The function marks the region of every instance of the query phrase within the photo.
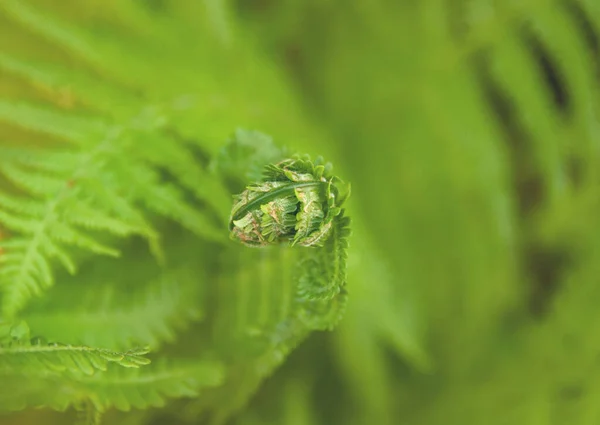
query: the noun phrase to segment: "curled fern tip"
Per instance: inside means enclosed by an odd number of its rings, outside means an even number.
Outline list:
[[[349,195],[349,185],[331,173],[331,164],[323,162],[322,158],[312,161],[307,157],[296,157],[265,166],[262,180],[250,185],[240,194],[235,197],[229,225],[231,238],[239,241],[246,245],[258,247],[279,243],[312,247],[321,247],[331,234],[335,219],[343,215],[342,205]]]

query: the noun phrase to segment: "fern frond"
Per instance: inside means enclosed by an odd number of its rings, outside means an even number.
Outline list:
[[[102,73],[105,78],[126,87],[137,89],[141,89],[155,99],[162,99],[166,96],[179,96],[198,84],[197,76],[184,65],[188,62],[183,55],[175,56],[173,61],[166,60],[166,57],[173,56],[172,50],[181,48],[172,42],[169,49],[160,48],[156,45],[149,45],[136,37],[122,37],[115,39],[110,32],[99,36],[86,27],[64,19],[54,13],[21,1],[6,0],[0,6],[7,17],[32,33],[42,37],[61,50],[68,52],[80,61]],[[165,56],[164,60],[157,64],[150,70],[146,65],[149,60],[157,54]],[[156,84],[156,75],[170,75],[160,84]],[[123,49],[123,43],[129,45],[127,51]],[[166,36],[162,41],[168,41]]]
[[[36,8],[32,7],[24,2],[9,0],[3,2],[1,6],[5,13],[14,20],[29,28],[69,50],[76,52],[82,55],[92,63],[99,66],[103,61],[97,50],[92,47],[88,42],[82,31],[78,31],[76,27],[63,22],[58,22],[46,15]]]
[[[348,242],[348,237],[350,233],[350,220],[342,214],[341,218],[337,216],[333,223],[332,233],[323,247],[305,251],[302,259],[297,266],[298,280],[298,295],[307,301],[316,300],[330,300],[339,294],[346,284],[346,269]]]
[[[148,239],[152,250],[159,255],[158,236],[145,217],[139,206],[178,222],[203,238],[222,242],[224,238],[208,211],[201,211],[186,202],[184,193],[177,185],[161,181],[158,168],[166,168],[187,187],[224,217],[224,190],[215,183],[201,184],[211,180],[183,146],[174,141],[154,136],[150,132],[156,118],[154,113],[144,114],[132,122],[133,130],[111,126],[99,119],[63,114],[57,111],[37,107],[0,102],[0,118],[27,129],[33,129],[65,140],[77,146],[72,148],[57,148],[44,150],[0,147],[0,173],[20,189],[34,196],[34,200],[0,192],[0,222],[15,233],[12,249],[2,260],[0,286],[4,293],[3,303],[5,316],[14,315],[30,298],[53,284],[50,261],[54,256],[72,271],[74,262],[65,248],[72,246],[83,248],[98,254],[118,255],[117,251],[99,242],[91,232],[104,232],[120,237],[139,235]]]
[[[119,88],[79,71],[48,62],[25,60],[15,57],[4,52],[0,52],[0,69],[9,74],[27,81],[39,92],[43,95],[49,96],[52,101],[59,106],[66,107],[81,105],[86,106],[104,116],[126,119],[136,114],[142,108],[143,102],[135,95],[127,90]],[[116,103],[115,99],[120,99]]]
[[[231,365],[231,377],[225,382],[223,386],[215,390],[219,401],[212,406],[210,425],[221,425],[225,423],[245,406],[253,395],[257,392],[263,382],[285,361],[287,357],[310,333],[307,327],[299,320],[291,319],[282,321],[268,333],[259,332],[255,329],[254,341],[246,339],[245,344],[251,344],[252,342],[259,347],[260,352],[248,357],[248,352],[238,356],[238,363]],[[196,416],[199,412],[192,407],[187,414],[191,417]],[[202,411],[202,399],[198,404]],[[262,344],[257,342],[262,339]],[[254,349],[258,351],[255,345]]]
[[[263,179],[250,185],[240,194],[235,199],[231,214],[230,222],[231,238],[250,246],[263,246],[275,243],[288,242],[293,246],[318,247],[324,244],[331,234],[333,221],[342,212],[341,206],[349,194],[349,186],[331,174],[331,164],[324,164],[322,158],[318,158],[314,163],[308,158],[296,157],[265,166]]]
[[[202,67],[186,67],[186,63],[204,61],[203,55],[194,60],[187,48],[178,49],[179,59],[169,52],[182,38],[163,39],[154,33],[157,19],[123,22],[127,30],[114,35],[37,7],[33,2],[6,0],[0,4],[2,15],[31,38],[43,38],[49,47],[68,55],[75,65],[72,69],[42,60],[0,55],[0,69],[51,93],[57,105],[69,111],[0,101],[0,120],[28,135],[26,140],[51,147],[44,149],[0,149],[0,174],[19,190],[0,190],[0,222],[12,232],[4,244],[1,284],[5,316],[19,314],[30,297],[53,284],[53,259],[75,271],[77,248],[83,247],[95,253],[117,255],[112,240],[139,235],[149,240],[154,251],[158,251],[158,235],[150,223],[149,213],[169,218],[208,241],[223,242],[218,221],[226,218],[230,201],[217,178],[212,178],[187,147],[190,142],[202,146],[206,142],[182,141],[178,136],[193,127],[193,137],[219,134],[220,126],[205,130],[202,123],[214,117],[229,124],[264,115],[266,121],[277,120],[238,93],[228,94],[215,82],[215,89],[197,76]],[[312,251],[278,248],[266,252],[238,255],[237,247],[226,247],[223,256],[232,255],[222,287],[215,287],[229,297],[219,298],[217,350],[233,364],[225,389],[210,389],[222,397],[214,407],[216,421],[225,420],[248,400],[260,384],[312,330],[332,327],[339,317],[338,302],[344,297],[345,237],[341,229],[333,230],[340,222],[338,205],[327,205],[331,182],[321,182],[318,193],[299,191],[298,198],[305,207],[324,194],[323,211],[333,212],[330,216],[299,212],[296,242],[325,246]],[[95,300],[79,299],[66,308],[53,301],[52,295],[24,313],[36,332],[50,338],[67,335],[69,339],[123,346],[132,338],[158,342],[168,340],[180,323],[196,319],[197,310],[189,292],[180,293],[166,282],[146,292],[140,301],[118,305],[109,291],[98,290]],[[138,372],[108,367],[108,371],[87,376],[73,372],[19,381],[5,375],[22,404],[32,405],[42,390],[57,389],[39,404],[62,408],[84,401],[101,411],[113,406],[125,410],[163,404],[167,397],[195,396],[201,388],[218,384],[223,380],[220,365],[164,366],[154,364]],[[282,160],[280,149],[274,148],[265,157],[237,158],[250,173],[257,170],[256,164]],[[131,11],[123,20],[135,19],[137,4],[108,4],[108,9]],[[309,267],[319,265],[329,282],[294,267],[302,262]],[[213,95],[224,107],[186,107],[213,102]],[[201,205],[199,209],[185,198],[190,192]],[[111,94],[124,102],[111,110]],[[236,102],[238,98],[246,102],[247,115],[236,113],[245,107]],[[210,80],[219,81],[222,63]],[[143,38],[160,41],[154,46],[141,42]],[[182,105],[186,113],[182,119],[176,109]],[[108,310],[113,323],[100,316]],[[94,287],[71,294],[93,293]],[[150,59],[163,58],[150,69]],[[72,106],[86,106],[85,114]],[[67,100],[60,102],[62,89]]]
[[[121,366],[131,368],[136,368],[151,363],[144,355],[148,353],[149,349],[134,349],[124,352],[119,352],[103,349],[80,346],[38,343],[38,344],[15,345],[6,347],[0,347],[0,375],[4,374],[19,373],[25,375],[43,375],[49,371],[82,373],[88,375],[93,375],[96,370],[106,371],[108,362],[113,362]]]
[[[265,206],[273,205],[287,211],[289,197],[293,198],[292,224],[282,231],[281,239],[269,242],[266,238],[261,239],[262,248],[231,249],[221,269],[229,271],[222,276],[218,286],[217,344],[232,363],[230,377],[221,388],[215,390],[218,401],[212,408],[211,424],[223,424],[236,412],[244,406],[260,385],[312,331],[331,329],[338,323],[343,313],[347,295],[345,290],[349,221],[341,207],[350,190],[330,174],[331,166],[300,159],[282,161],[275,165],[265,164],[263,179],[251,188],[256,188],[259,196],[238,197],[232,210],[232,219],[235,226],[238,217],[251,215],[255,220],[245,231],[268,232],[269,228],[259,216],[261,211],[279,223],[284,223],[277,211],[270,210]],[[320,217],[321,223],[296,226],[297,221],[307,222],[303,214],[311,214],[310,203],[318,203],[324,214],[313,214],[308,221]],[[305,192],[296,193],[294,184],[320,184],[312,199]],[[299,238],[309,246],[293,246],[293,240],[297,227],[306,228]],[[190,417],[196,416],[203,406],[200,401],[197,410],[191,408]],[[341,183],[335,188],[330,187],[332,180]],[[323,236],[317,240],[311,236],[316,232]],[[250,167],[241,167],[240,171],[246,173]],[[225,149],[235,151],[236,147]]]
[[[203,388],[217,386],[222,382],[224,373],[222,364],[212,361],[167,361],[163,359],[146,366],[151,362],[144,356],[149,351],[142,348],[120,352],[83,346],[44,344],[37,338],[29,340],[29,330],[24,321],[12,326],[0,323],[0,378],[4,384],[0,388],[0,408],[8,410],[18,410],[28,406],[45,405],[61,411],[71,405],[80,410],[88,405],[91,418],[111,407],[123,410],[163,405],[167,398],[194,397]],[[54,393],[52,397],[48,397],[48,392]]]
[[[177,331],[185,328],[202,317],[197,287],[198,281],[197,277],[168,274],[156,281],[132,290],[119,280],[116,284],[106,285],[104,281],[96,278],[99,282],[87,279],[85,286],[78,282],[64,282],[47,296],[43,302],[33,303],[21,316],[26,320],[34,334],[43,335],[47,339],[115,349],[120,349],[136,344],[150,345],[155,350],[160,343],[173,341]]]
[[[50,286],[53,282],[49,260],[55,256],[72,272],[74,267],[73,261],[63,248],[67,246],[79,246],[100,254],[117,255],[117,251],[105,246],[78,229],[75,225],[100,228],[115,234],[128,234],[137,233],[156,240],[155,232],[146,224],[138,213],[131,214],[123,220],[112,219],[109,211],[98,208],[103,202],[89,203],[89,198],[81,200],[77,199],[81,188],[72,188],[70,182],[83,177],[87,173],[93,173],[95,161],[102,161],[103,154],[99,150],[81,158],[85,160],[80,164],[63,163],[65,170],[61,173],[63,178],[54,177],[42,178],[40,174],[26,173],[22,165],[0,162],[0,172],[27,191],[41,198],[35,202],[18,196],[2,195],[0,199],[0,221],[4,226],[20,235],[12,238],[4,247],[8,250],[1,260],[3,265],[0,271],[0,286],[4,293],[3,303],[5,315],[10,316],[17,312],[33,294],[39,294],[44,287]],[[69,223],[67,211],[74,211],[70,209],[84,211],[95,211],[90,217],[77,217]],[[36,156],[40,162],[48,161],[55,165],[51,154],[43,158],[44,152],[30,152],[30,156]],[[131,220],[132,216],[139,220]]]
[[[240,192],[247,184],[247,182],[258,181],[263,177],[264,169],[264,164],[278,163],[285,158],[290,156],[286,150],[276,145],[273,141],[272,137],[258,131],[254,131],[238,128],[233,135],[215,156],[210,167],[217,172],[230,184],[232,192]]]
[[[150,172],[150,167],[166,170],[174,177],[199,200],[208,204],[224,219],[229,208],[229,196],[217,179],[211,178],[194,157],[186,141],[169,137],[163,132],[164,116],[160,108],[148,107],[140,109],[137,114],[130,117],[122,124],[112,125],[102,118],[95,116],[73,114],[23,103],[17,104],[0,100],[0,120],[16,125],[26,130],[44,133],[80,146],[80,150],[93,149],[100,149],[110,157],[119,157],[137,158],[138,172],[145,176],[139,181],[158,178]],[[215,226],[196,212],[194,219],[200,222],[208,229]],[[57,151],[57,155],[66,156],[71,154],[71,160],[82,161],[82,157],[68,151]],[[177,198],[184,198],[180,190],[172,194]],[[90,163],[100,158],[91,158]],[[11,152],[6,155],[9,161]],[[55,163],[62,158],[55,158]],[[104,164],[105,168],[111,164]]]
[[[0,121],[14,125],[29,131],[45,134],[78,145],[84,145],[91,142],[98,144],[112,134],[113,136],[119,131],[113,128],[104,120],[95,116],[71,114],[22,102],[16,103],[0,98]]]
[[[105,138],[123,139],[121,154],[133,154],[146,164],[165,169],[200,200],[209,204],[225,219],[230,201],[229,196],[217,179],[209,178],[208,174],[199,164],[183,141],[172,139],[159,132],[164,120],[162,110],[153,107],[140,108],[138,113],[129,117],[123,125],[112,126],[100,117],[76,115],[22,103],[18,104],[0,101],[0,121],[6,121],[28,130],[44,133],[80,145],[86,145]],[[210,223],[203,224],[210,227]]]
[[[78,408],[91,403],[90,412],[103,412],[110,408],[126,411],[136,407],[140,409],[163,406],[170,398],[187,398],[197,396],[202,389],[218,386],[222,382],[224,374],[223,366],[219,363],[202,361],[190,362],[181,361],[173,362],[158,361],[141,369],[108,367],[108,370],[88,375],[79,373],[63,375],[48,372],[44,375],[32,376],[11,373],[1,376],[3,384],[0,388],[0,410],[21,410],[27,407],[47,406],[57,410],[64,410],[71,406]]]
[[[163,406],[168,398],[188,398],[198,396],[200,389],[214,387],[220,385],[224,375],[222,365],[212,362],[181,362],[171,364],[164,362],[156,362],[152,365],[138,370],[129,369],[125,370],[111,368],[107,372],[78,378],[77,383],[90,395],[90,399],[98,409],[102,411],[112,407],[125,411],[135,408],[140,409]]]
[[[188,148],[182,142],[173,140],[155,133],[144,133],[143,142],[146,148],[138,150],[140,157],[154,166],[167,171],[177,180],[180,185],[192,193],[199,200],[212,207],[214,211],[223,221],[227,221],[231,196],[222,183],[201,166]]]

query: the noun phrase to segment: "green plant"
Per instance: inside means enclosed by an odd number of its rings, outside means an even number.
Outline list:
[[[145,8],[124,2],[107,7],[123,19],[124,33],[116,38],[55,16],[20,1],[4,1],[0,6],[3,30],[16,37],[0,51],[0,69],[19,90],[15,100],[9,90],[0,101],[0,118],[4,136],[0,143],[0,224],[2,228],[0,263],[1,318],[0,325],[0,410],[7,411],[37,407],[76,408],[83,423],[98,423],[102,412],[112,408],[126,411],[164,405],[168,399],[195,399],[180,414],[181,420],[209,414],[212,423],[222,423],[247,403],[260,384],[312,330],[332,328],[338,322],[346,296],[344,286],[348,223],[340,207],[346,194],[338,191],[339,180],[330,175],[330,166],[297,159],[298,172],[310,172],[324,184],[296,190],[297,201],[287,210],[298,244],[318,247],[284,247],[269,237],[272,246],[255,251],[227,239],[227,218],[232,207],[231,195],[262,176],[265,165],[271,178],[278,168],[284,173],[286,152],[261,133],[239,130],[227,145],[205,132],[210,128],[195,122],[197,116],[211,110],[192,98],[206,84],[188,69],[188,55],[177,54],[176,26],[154,21]],[[144,71],[155,48],[174,59],[148,73]],[[31,33],[47,40],[49,51],[19,44]],[[156,85],[158,75],[173,76]],[[122,50],[123,37],[129,38],[129,48]],[[139,343],[150,348],[135,349]],[[316,197],[316,203],[302,197]]]
[[[272,247],[268,252],[258,254],[260,273],[252,272],[257,257],[226,245],[202,208],[187,201],[182,191],[190,181],[183,175],[174,175],[165,183],[158,174],[158,168],[202,173],[183,145],[153,145],[145,139],[140,163],[134,161],[142,145],[115,137],[96,144],[85,144],[55,148],[1,148],[0,170],[18,193],[0,192],[0,221],[11,234],[2,243],[3,343],[0,347],[0,375],[8,385],[0,403],[7,410],[41,406],[84,409],[89,421],[99,421],[99,414],[112,406],[124,410],[164,404],[165,398],[191,397],[206,387],[214,387],[224,400],[214,407],[216,424],[222,422],[248,399],[257,386],[311,330],[332,328],[338,321],[344,304],[348,221],[340,207],[349,191],[339,192],[337,178],[330,175],[331,166],[300,159],[282,161],[265,167],[265,182],[244,191],[257,196],[240,195],[232,210],[232,225],[246,233],[231,233],[246,244],[256,231],[261,245],[276,244],[286,238],[307,248]],[[187,249],[203,242],[226,258],[237,256],[231,275],[219,274],[219,286],[230,291],[221,302],[238,300],[231,310],[216,314],[224,326],[235,325],[202,350],[178,351],[196,360],[173,360],[168,356],[155,359],[161,365],[133,371],[109,369],[106,362],[136,369],[151,362],[143,356],[149,349],[117,352],[103,347],[122,347],[134,340],[158,345],[173,338],[175,329],[198,320],[203,300],[198,286],[205,285],[200,279],[175,277],[173,267],[186,270],[197,258],[175,255],[180,238],[166,245],[170,252],[165,253],[154,221],[164,228],[175,225],[195,235],[184,243]],[[149,255],[137,265],[150,270],[149,261],[157,264],[147,276],[160,276],[161,284],[146,284],[141,304],[123,303],[128,291],[137,290],[143,279],[128,287],[123,281],[105,282],[107,273],[95,273],[84,279],[86,287],[68,289],[79,297],[105,298],[99,307],[88,304],[82,309],[59,289],[54,298],[41,292],[54,284],[53,260],[62,263],[81,287],[81,274],[76,273],[77,264],[99,261],[84,254],[76,261],[79,247],[98,255],[121,256],[111,245],[118,243],[115,238],[137,236],[149,242]],[[258,152],[274,148],[265,135],[240,131],[213,167],[231,182],[245,179],[244,165],[226,169],[241,144]],[[240,293],[236,287],[241,276],[273,297],[256,312],[258,316],[247,315],[249,294]],[[273,259],[279,262],[279,270],[290,268],[286,279],[276,279],[267,272]],[[88,341],[93,347],[44,343],[47,337],[61,342]],[[126,256],[109,266],[118,269],[135,266]],[[41,335],[32,340],[26,324],[15,320],[24,318]],[[218,387],[222,385],[236,387],[234,401],[224,401],[231,396]],[[45,299],[27,309],[32,297],[42,295]],[[226,376],[231,369],[244,371],[243,377]],[[273,230],[282,220],[284,230],[273,236]],[[262,219],[243,228],[240,221]],[[237,350],[251,348],[241,356]],[[219,343],[232,345],[218,349]],[[219,360],[206,361],[207,355]],[[277,211],[281,202],[285,211]],[[53,392],[55,386],[65,390]]]
[[[29,409],[0,416],[2,424],[83,422],[124,424],[355,425],[587,425],[599,422],[597,268],[600,263],[598,88],[600,12],[597,0],[282,0],[278,1],[214,0],[0,0],[0,215],[4,264],[0,265],[2,372],[0,387],[1,411],[43,404],[68,413]],[[297,151],[324,155],[353,186],[353,196],[344,202],[345,183],[332,181],[340,196],[331,209],[314,166],[306,185],[292,192],[298,170],[264,176],[265,163],[283,169]],[[341,202],[352,218],[352,245],[345,260],[346,220],[330,214]],[[292,225],[290,211],[309,205],[312,214]],[[290,148],[285,152],[264,134],[241,130],[224,143],[235,128],[259,129]],[[329,236],[323,246],[302,247],[313,236]],[[347,300],[343,283],[344,262],[348,266]],[[232,214],[233,194],[244,204]],[[283,198],[268,196],[281,186]],[[336,325],[334,332],[311,332]]]

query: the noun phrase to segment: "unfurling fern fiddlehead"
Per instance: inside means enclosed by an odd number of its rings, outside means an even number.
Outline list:
[[[293,245],[322,247],[331,234],[335,219],[343,213],[341,206],[349,194],[349,185],[344,184],[339,178],[331,175],[331,164],[324,164],[320,157],[314,163],[307,158],[285,159],[274,165],[266,166],[262,181],[247,187],[245,191],[238,195],[232,210],[230,222],[231,237],[249,246],[262,246],[273,243],[288,241]]]
[[[331,173],[333,167],[319,158],[313,162],[307,157],[296,157],[265,166],[262,180],[250,185],[235,198],[229,225],[231,238],[251,247],[260,247],[276,244],[304,247],[295,270],[300,319],[311,329],[331,329],[341,316],[346,295],[345,290],[347,237],[349,233],[349,219],[344,216],[343,204],[350,194],[350,186]]]

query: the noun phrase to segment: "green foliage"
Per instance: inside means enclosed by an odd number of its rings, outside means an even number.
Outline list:
[[[239,424],[584,425],[597,423],[600,412],[597,356],[600,351],[597,278],[600,265],[598,153],[600,8],[596,0],[426,0],[421,2],[382,0],[285,0],[274,2],[162,0],[154,1],[108,1],[0,0],[0,412],[18,412],[0,418],[0,423],[64,423],[73,417],[80,423],[151,424]],[[227,238],[233,195],[265,182],[264,165],[285,163],[297,151],[326,156],[354,190],[338,216],[321,186],[283,192],[255,203],[264,248],[251,249]],[[305,241],[315,234],[326,236],[321,246],[290,246],[273,242]],[[53,415],[48,409],[78,411]]]
[[[76,370],[88,374],[94,374],[94,369],[105,370],[107,362],[114,362],[127,367],[137,367],[148,363],[145,359],[138,357],[148,352],[148,350],[136,350],[123,353],[116,353],[108,350],[91,348],[83,346],[34,345],[17,347],[3,348],[1,353],[2,357],[2,371],[7,372],[16,372],[27,374],[29,368],[50,369],[59,371]]]
[[[101,412],[113,407],[119,410],[128,411],[133,407],[140,409],[164,406],[168,398],[191,398],[198,395],[202,389],[219,385],[222,380],[222,370],[218,364],[207,362],[186,365],[181,360],[179,365],[154,365],[139,369],[118,370],[110,368],[103,373],[90,375],[80,374],[67,375],[63,374],[40,373],[35,376],[22,375],[17,373],[3,375],[4,386],[0,392],[0,406],[5,410],[15,410],[30,407],[46,406],[62,411],[71,405],[80,410],[89,409],[85,415],[93,419]]]
[[[121,410],[128,410],[133,406],[140,408],[164,405],[166,397],[193,397],[201,387],[218,385],[222,378],[221,366],[210,362],[194,363],[171,366],[164,363],[146,367],[143,375],[132,370],[149,364],[150,360],[142,356],[148,353],[148,349],[136,349],[120,352],[83,346],[64,345],[43,342],[38,338],[30,339],[27,325],[22,322],[13,326],[3,325],[4,334],[0,336],[4,343],[0,345],[0,374],[3,378],[4,387],[0,391],[0,406],[4,409],[21,409],[27,406],[48,406],[61,410],[73,403],[78,409],[82,406],[83,417],[89,423],[99,420],[99,412],[113,406]],[[126,371],[110,368],[108,363],[114,363]]]
[[[12,106],[8,103],[0,106],[0,117],[16,125],[66,139],[76,146],[49,150],[15,148],[6,150],[0,163],[0,172],[15,186],[31,195],[29,198],[0,192],[3,209],[0,219],[6,228],[22,235],[4,243],[11,253],[2,256],[3,306],[6,315],[15,315],[32,295],[39,295],[42,289],[52,285],[53,279],[49,259],[57,259],[73,274],[75,270],[75,262],[65,250],[66,246],[76,246],[98,254],[119,255],[117,251],[102,243],[83,230],[101,231],[124,237],[136,234],[148,238],[155,253],[160,256],[156,232],[139,209],[141,205],[149,211],[176,220],[193,232],[212,240],[222,240],[220,233],[208,217],[190,206],[185,200],[182,190],[171,183],[161,183],[157,167],[163,167],[180,179],[183,185],[197,185],[187,177],[201,178],[202,172],[183,147],[151,134],[151,128],[141,129],[136,128],[130,133],[94,120],[88,123],[85,118],[69,116],[23,105]],[[143,139],[145,150],[139,147],[139,139]]]
[[[91,346],[108,347],[121,349],[129,346],[134,342],[143,342],[155,348],[165,342],[172,342],[176,339],[177,333],[203,317],[197,301],[200,292],[195,288],[196,280],[181,273],[174,273],[130,290],[119,290],[119,285],[126,285],[126,281],[117,278],[109,283],[105,281],[107,274],[108,273],[90,273],[86,281],[96,289],[91,292],[79,284],[79,280],[87,277],[79,274],[70,279],[66,279],[43,300],[32,304],[22,315],[36,335],[42,335],[51,340],[59,340],[73,341]]]
[[[587,330],[599,314],[571,296],[596,293],[586,283],[593,279],[598,258],[597,220],[584,210],[585,199],[598,196],[598,42],[600,11],[594,1],[498,1],[352,2],[352,7],[343,7],[341,2],[304,2],[288,0],[262,10],[245,5],[246,19],[278,58],[291,60],[308,108],[331,129],[338,142],[332,148],[339,158],[327,154],[353,182],[353,243],[348,274],[352,297],[328,357],[337,369],[323,378],[307,364],[303,371],[318,380],[309,391],[318,392],[320,386],[332,381],[335,395],[311,402],[309,409],[321,413],[318,423],[439,424],[592,424],[598,417],[596,386],[580,362],[599,351]],[[285,396],[278,392],[297,364],[286,370],[267,397],[272,404],[285,403]],[[265,422],[272,408],[264,405],[253,412]],[[575,227],[588,229],[586,235],[572,233]]]
[[[104,411],[164,407],[169,399],[195,399],[177,415],[192,421],[202,411],[215,423],[224,422],[243,407],[261,384],[314,329],[331,328],[340,317],[338,294],[345,285],[345,268],[338,262],[316,261],[331,254],[345,258],[346,220],[332,200],[326,201],[323,222],[334,229],[324,245],[316,249],[276,247],[252,253],[227,240],[226,222],[233,194],[254,180],[267,164],[280,162],[289,153],[260,132],[238,130],[228,144],[223,142],[232,129],[247,122],[258,123],[255,101],[224,114],[200,99],[208,87],[223,98],[216,79],[226,58],[211,71],[179,45],[181,37],[190,37],[190,27],[175,25],[188,12],[174,10],[168,21],[156,20],[150,7],[133,4],[105,4],[106,12],[119,15],[120,21],[103,20],[93,31],[84,9],[67,10],[53,5],[6,1],[0,5],[1,31],[17,42],[0,42],[0,70],[12,86],[0,85],[0,226],[0,315],[6,334],[0,349],[0,411],[13,411],[36,407],[78,410],[77,423],[98,424]],[[196,31],[206,37],[213,37],[212,22],[203,22]],[[335,289],[327,299],[309,295],[328,285]],[[302,265],[310,261],[321,269],[308,276]],[[338,195],[329,178],[322,195]],[[137,344],[150,346],[152,362],[144,356],[149,350],[130,349]],[[149,68],[157,54],[171,58]],[[232,104],[240,96],[227,82]],[[198,58],[218,50],[197,48]],[[320,224],[309,222],[304,234]],[[323,275],[336,277],[330,282],[319,278]],[[313,169],[320,179],[324,168]],[[261,68],[265,81],[272,78]],[[309,220],[300,213],[299,223]],[[160,75],[170,77],[157,84]]]

